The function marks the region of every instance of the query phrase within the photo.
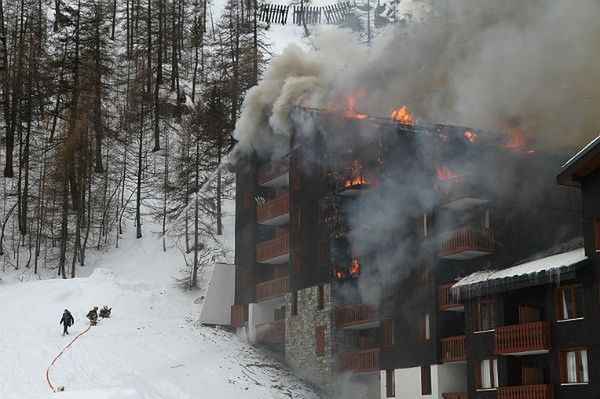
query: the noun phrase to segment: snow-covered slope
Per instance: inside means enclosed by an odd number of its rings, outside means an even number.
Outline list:
[[[87,277],[65,280],[57,279],[0,285],[0,399],[37,399],[57,396],[64,399],[116,399],[259,398],[309,398],[318,396],[287,372],[281,365],[226,331],[197,325],[200,292],[187,294],[174,287],[173,280],[182,264],[181,254],[176,248],[162,253],[162,243],[148,232],[142,240],[126,239],[121,246],[96,260]],[[45,373],[52,360],[76,335],[87,327],[86,313],[92,307],[106,305],[113,307],[112,318],[102,320],[74,343],[50,369],[50,379],[54,386],[64,386],[66,391],[54,395],[45,380]],[[76,321],[68,336],[63,337],[59,321],[64,308],[71,309]]]

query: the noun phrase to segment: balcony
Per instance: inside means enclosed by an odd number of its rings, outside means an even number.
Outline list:
[[[285,187],[289,185],[289,160],[266,164],[259,167],[258,172],[257,181],[259,186],[276,188],[279,187]]]
[[[466,356],[465,335],[445,338],[441,339],[442,349],[442,362],[444,363],[451,362],[466,361]]]
[[[497,394],[497,399],[554,399],[554,391],[552,385],[529,385],[527,386],[502,387],[498,387]]]
[[[256,284],[256,291],[255,296],[256,302],[259,302],[277,298],[284,296],[289,290],[289,277],[284,277]]]
[[[289,236],[287,233],[276,238],[259,243],[256,247],[256,262],[260,263],[277,264],[285,263],[289,261]]]
[[[468,226],[443,233],[440,236],[438,256],[443,259],[466,260],[490,254],[494,251],[494,243],[493,230]]]
[[[468,397],[466,392],[451,392],[447,393],[442,393],[442,398],[445,399],[467,399],[467,397]]]
[[[256,328],[256,342],[261,343],[272,343],[283,342],[285,338],[285,319],[284,319],[274,321],[257,325]]]
[[[336,317],[337,327],[341,329],[367,329],[377,327],[379,324],[379,318],[378,309],[368,305],[362,304],[355,304],[342,307],[336,310]]]
[[[502,355],[526,355],[546,353],[550,350],[551,346],[549,322],[534,322],[532,323],[521,324],[510,326],[495,328],[495,354]]]
[[[464,311],[464,305],[454,300],[451,294],[451,287],[454,285],[451,283],[449,284],[439,285],[439,308],[442,310],[460,311]]]
[[[271,200],[257,206],[257,223],[272,226],[280,226],[289,222],[289,193],[285,192]]]
[[[490,202],[481,193],[478,186],[475,182],[472,175],[460,175],[440,182],[438,186],[437,197],[438,195],[438,206],[454,210],[460,210]]]
[[[365,372],[376,371],[380,369],[379,360],[379,348],[371,349],[351,352],[341,353],[339,356],[339,371]]]

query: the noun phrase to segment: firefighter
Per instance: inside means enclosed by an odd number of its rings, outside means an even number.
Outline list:
[[[97,324],[98,314],[98,308],[97,306],[90,310],[86,316],[90,321],[90,323],[93,327],[94,326]]]
[[[74,324],[74,319],[72,315],[68,309],[65,309],[59,324],[63,324],[63,337],[65,334],[69,335],[68,328]]]

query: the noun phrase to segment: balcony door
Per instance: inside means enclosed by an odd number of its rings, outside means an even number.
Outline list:
[[[521,370],[522,385],[526,386],[527,385],[540,385],[544,384],[544,372],[543,368],[535,367],[530,367],[526,365],[522,365]]]
[[[519,305],[519,310],[518,308],[519,316],[519,324],[523,324],[537,322],[541,321],[541,310],[538,308],[523,305]]]

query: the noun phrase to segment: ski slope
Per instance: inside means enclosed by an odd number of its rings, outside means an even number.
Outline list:
[[[197,325],[200,291],[185,293],[173,286],[173,277],[177,275],[183,264],[183,257],[175,247],[163,254],[161,241],[146,231],[143,239],[125,238],[120,247],[96,258],[95,265],[79,269],[89,276],[66,280],[58,279],[12,283],[0,285],[0,399],[38,399],[42,398],[87,399],[287,398],[316,398],[317,394],[290,374],[277,362],[225,330]],[[45,373],[52,360],[77,334],[87,328],[86,312],[92,307],[106,305],[113,308],[111,318],[102,320],[83,335],[64,353],[50,370],[49,376],[53,386],[65,386],[65,391],[54,394],[46,382]],[[59,322],[64,308],[70,309],[75,319],[70,335],[63,337]]]

